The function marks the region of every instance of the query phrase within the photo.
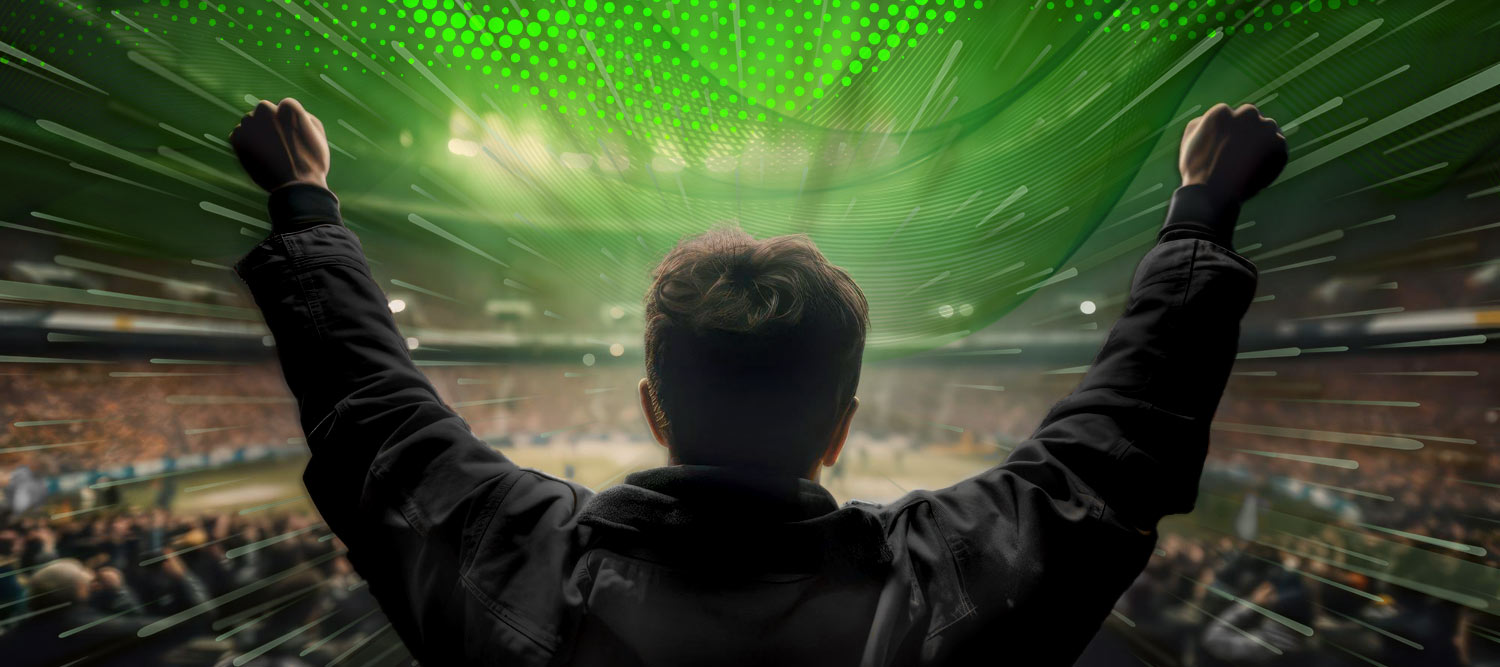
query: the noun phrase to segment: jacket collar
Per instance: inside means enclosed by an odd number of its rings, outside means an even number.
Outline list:
[[[857,507],[840,509],[830,492],[810,480],[721,467],[677,465],[643,471],[629,475],[623,484],[599,492],[581,511],[579,523],[596,527],[602,538],[643,546],[651,551],[675,553],[687,560],[718,563],[739,560],[798,568],[831,565],[830,560],[865,568],[885,566],[892,558],[878,517]]]

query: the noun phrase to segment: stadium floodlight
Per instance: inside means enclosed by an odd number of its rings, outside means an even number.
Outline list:
[[[480,152],[481,148],[479,144],[475,142],[455,137],[449,140],[447,145],[450,152],[454,154],[469,157],[477,156]]]
[[[531,318],[535,313],[535,306],[531,301],[520,299],[492,299],[485,302],[484,312],[495,319],[504,320],[519,320]]]

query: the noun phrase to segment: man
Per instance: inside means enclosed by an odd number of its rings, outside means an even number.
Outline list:
[[[1317,627],[1311,597],[1300,575],[1287,570],[1262,572],[1264,577],[1247,596],[1247,601],[1255,606],[1236,604],[1221,612],[1202,634],[1201,647],[1205,656],[1200,664],[1214,666],[1275,664],[1279,667],[1307,667],[1327,658],[1314,654],[1315,641],[1295,631],[1285,624],[1285,618],[1309,627]],[[1280,617],[1276,619],[1260,614],[1257,608],[1267,610]],[[1275,646],[1275,652],[1266,649]]]
[[[177,624],[168,631],[141,638],[140,629],[163,618],[155,614],[177,612],[207,601],[208,595],[198,580],[186,570],[175,554],[170,554],[158,565],[169,584],[158,599],[141,601],[126,584],[122,573],[111,566],[92,570],[74,558],[55,559],[30,575],[26,591],[27,609],[11,621],[16,622],[11,632],[0,637],[0,655],[7,664],[30,665],[130,665],[163,664],[163,657],[195,635],[210,630],[205,616]]]
[[[803,238],[755,239],[723,230],[685,241],[662,261],[646,299],[647,374],[639,395],[653,435],[671,451],[671,466],[630,475],[625,483],[596,495],[582,486],[519,467],[476,438],[413,365],[354,234],[340,224],[338,200],[326,187],[329,153],[321,123],[292,99],[262,103],[238,125],[230,139],[251,179],[269,191],[273,233],[237,266],[276,339],[287,382],[298,400],[312,456],[304,478],[309,492],[407,646],[422,664],[758,665],[1067,664],[1075,658],[1151,554],[1158,518],[1192,509],[1212,418],[1235,355],[1239,321],[1256,289],[1255,267],[1229,249],[1240,203],[1274,180],[1287,159],[1284,138],[1253,106],[1217,106],[1187,126],[1180,162],[1183,177],[1157,245],[1140,264],[1126,309],[1082,383],[1002,465],[943,490],[914,492],[890,506],[837,505],[816,477],[837,459],[853,416],[866,321],[865,300],[853,282]]]

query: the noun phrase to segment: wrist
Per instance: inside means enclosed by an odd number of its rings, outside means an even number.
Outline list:
[[[268,210],[273,230],[279,234],[322,224],[342,224],[338,197],[323,184],[304,181],[294,181],[271,190],[268,199]]]
[[[323,175],[305,176],[294,178],[267,190],[268,194],[284,188],[300,185],[311,185],[328,189],[326,178],[326,174]]]
[[[1239,215],[1241,203],[1237,198],[1226,195],[1206,184],[1194,182],[1183,185],[1174,192],[1160,236],[1161,241],[1175,238],[1200,238],[1231,247],[1234,229]]]

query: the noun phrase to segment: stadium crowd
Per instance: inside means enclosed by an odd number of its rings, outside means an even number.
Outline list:
[[[1500,623],[1492,616],[1500,589],[1496,551],[1500,546],[1500,498],[1492,492],[1500,471],[1494,424],[1500,420],[1500,394],[1479,372],[1487,360],[1480,354],[1449,353],[1393,357],[1355,356],[1298,364],[1242,363],[1221,406],[1196,513],[1164,522],[1157,555],[1118,605],[1113,628],[1136,655],[1152,664],[1207,665],[1500,665]]]
[[[0,404],[6,405],[7,428],[0,429],[0,470],[24,466],[40,476],[110,468],[147,459],[206,452],[219,447],[258,444],[285,444],[288,438],[300,435],[294,408],[278,373],[264,365],[132,364],[64,365],[39,370],[19,363],[8,367],[0,384]]]
[[[1483,353],[1453,352],[1419,355],[1355,355],[1241,362],[1221,406],[1197,513],[1163,522],[1157,556],[1117,605],[1116,614],[1081,664],[1124,664],[1123,650],[1156,665],[1290,664],[1295,665],[1500,665],[1496,550],[1500,548],[1500,456],[1495,451],[1500,395],[1476,369],[1487,368]],[[326,528],[309,511],[182,510],[166,492],[89,499],[75,492],[20,511],[0,502],[0,655],[57,650],[73,659],[94,652],[146,658],[149,664],[326,664],[350,650],[394,663],[404,655]],[[0,433],[0,477],[27,467],[43,473],[95,469],[133,459],[279,441],[299,433],[294,412],[272,367],[242,366],[192,368],[202,376],[129,377],[109,374],[161,371],[145,364],[101,368],[70,366],[8,377],[4,390],[14,422]],[[955,459],[974,472],[999,460],[1078,379],[1070,368],[964,363],[871,364],[861,384],[862,406],[849,452],[826,480],[833,489],[855,477],[894,477],[925,459]],[[579,442],[645,441],[634,392],[639,370],[632,365],[517,365],[427,368],[438,390],[482,438],[501,448],[557,448]],[[31,450],[30,445],[91,440],[102,442]],[[176,617],[159,632],[139,638],[138,630]]]
[[[103,664],[212,664],[297,666],[328,663],[345,653],[363,649],[385,624],[369,594],[324,526],[309,512],[178,514],[159,507],[134,508],[57,519],[43,515],[12,516],[0,528],[0,655],[20,665]]]

